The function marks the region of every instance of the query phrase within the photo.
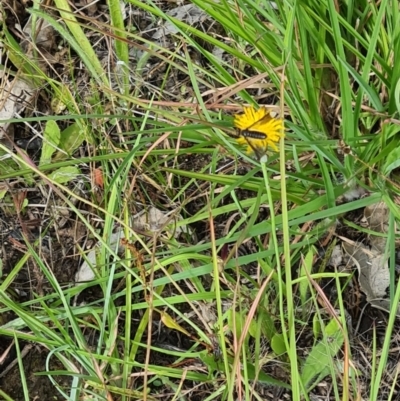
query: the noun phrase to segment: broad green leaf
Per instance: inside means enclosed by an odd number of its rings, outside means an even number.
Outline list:
[[[54,120],[49,120],[46,124],[45,130],[43,136],[44,136],[42,150],[40,160],[40,165],[48,164],[51,160],[52,155],[56,151],[60,141],[60,130],[57,124]]]
[[[268,384],[281,387],[284,388],[290,389],[291,387],[290,385],[274,378],[263,372],[262,370],[257,373],[253,364],[247,363],[246,366],[246,370],[249,380],[253,380],[257,379],[258,383]]]
[[[235,332],[238,340],[241,337],[243,330],[245,324],[246,316],[244,313],[236,312],[232,310],[230,310],[228,314],[228,325],[232,332]],[[248,336],[245,337],[248,338]]]
[[[279,333],[278,333],[274,335],[271,341],[271,347],[275,354],[279,356],[280,355],[282,355],[286,353],[286,348],[283,334]]]
[[[59,144],[59,151],[53,156],[53,161],[59,161],[65,159],[67,156],[72,154],[83,142],[86,138],[84,132],[80,126],[76,122],[61,132]]]
[[[54,181],[60,184],[64,184],[69,182],[74,179],[81,173],[79,169],[73,166],[65,166],[67,167],[62,167],[54,171],[48,175],[48,178],[52,181]]]
[[[249,334],[254,338],[256,338],[257,329],[257,325],[260,323],[257,321],[258,320],[252,319],[250,323],[249,330]]]
[[[304,364],[301,376],[304,386],[308,389],[321,380],[329,373],[333,357],[334,357],[343,345],[344,337],[341,329],[337,320],[332,319],[325,328],[324,332],[325,332],[324,338],[313,347]]]
[[[318,314],[314,314],[313,319],[313,330],[314,338],[318,338],[321,334],[321,322],[320,322]]]
[[[260,318],[259,319],[261,325],[262,323],[262,332],[265,336],[271,343],[271,341],[273,337],[276,333],[276,329],[274,323],[274,322],[270,314],[264,311],[263,310],[260,314]]]

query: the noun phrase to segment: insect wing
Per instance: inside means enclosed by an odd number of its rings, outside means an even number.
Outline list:
[[[265,125],[269,123],[272,119],[272,118],[269,113],[259,120],[255,122],[249,127],[245,130],[248,131],[255,131],[262,132],[265,127]]]
[[[260,160],[261,157],[265,154],[266,150],[262,145],[261,147],[254,144],[253,141],[256,142],[260,142],[256,139],[255,141],[253,138],[249,137],[244,137],[246,141],[252,150],[257,159]]]

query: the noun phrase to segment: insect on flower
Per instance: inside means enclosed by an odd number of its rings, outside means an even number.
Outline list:
[[[257,158],[260,159],[264,156],[269,146],[275,151],[279,150],[275,144],[279,141],[283,134],[283,120],[281,119],[272,117],[266,108],[261,108],[257,111],[252,107],[244,107],[244,113],[236,115],[234,118],[234,124],[236,128],[236,134],[230,134],[230,136],[234,137],[239,145],[245,145],[247,153],[254,153]]]

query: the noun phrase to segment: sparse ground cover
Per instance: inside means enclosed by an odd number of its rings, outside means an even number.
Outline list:
[[[399,201],[400,22],[398,2],[273,1],[168,1],[30,2],[4,0],[1,4],[0,205],[0,400],[398,400],[399,287],[397,270]]]

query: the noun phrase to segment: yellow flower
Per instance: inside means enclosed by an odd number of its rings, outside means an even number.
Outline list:
[[[234,125],[237,129],[237,133],[236,140],[239,145],[245,145],[247,153],[253,153],[260,159],[266,152],[269,146],[276,151],[278,150],[276,144],[283,135],[283,120],[281,119],[271,117],[270,113],[267,109],[263,107],[256,111],[253,107],[244,107],[244,113],[242,114],[235,115],[234,120]]]

